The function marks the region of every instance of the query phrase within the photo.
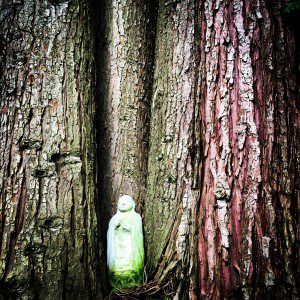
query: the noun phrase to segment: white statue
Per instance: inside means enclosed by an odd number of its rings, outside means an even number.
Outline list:
[[[121,289],[128,288],[141,283],[143,278],[144,249],[143,242],[142,220],[140,215],[135,212],[135,204],[133,198],[127,195],[119,197],[118,206],[118,211],[112,218],[109,223],[109,226],[107,234],[107,251],[109,275],[110,282],[114,288]]]

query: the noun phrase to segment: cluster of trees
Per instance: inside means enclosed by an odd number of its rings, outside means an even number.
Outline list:
[[[165,296],[178,299],[269,298],[299,298],[299,215],[299,82],[300,42],[298,10],[283,12],[289,1],[274,0],[98,0],[94,1],[74,0],[0,0],[0,295],[7,298],[76,299],[102,299],[109,294],[106,272],[106,233],[109,220],[115,211],[116,201],[121,194],[128,194],[133,197],[143,218],[146,254],[145,273],[146,285],[137,289],[144,298]]]

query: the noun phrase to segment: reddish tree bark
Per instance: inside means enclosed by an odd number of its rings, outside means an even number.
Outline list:
[[[99,208],[103,223],[103,232],[105,237],[109,218],[114,214],[118,199],[121,195],[128,194],[132,196],[136,204],[137,211],[141,212],[145,198],[146,189],[150,104],[152,81],[152,75],[155,26],[155,7],[146,0],[141,1],[129,0],[123,1],[109,0],[98,3],[96,20],[97,46],[96,50],[98,79],[96,104],[97,108],[97,123],[96,127],[98,140],[99,182],[99,195],[100,199]]]
[[[203,5],[201,58],[203,91],[202,100],[203,132],[205,148],[203,192],[201,196],[199,246],[201,298],[221,298],[239,295],[244,298],[261,298],[275,296],[280,298],[297,296],[297,236],[296,220],[298,184],[297,161],[299,154],[296,143],[299,132],[299,114],[297,106],[299,80],[297,68],[299,63],[294,30],[285,24],[282,15],[282,4],[278,1],[271,4],[267,1],[238,1],[222,2],[204,1]]]
[[[107,294],[104,245],[108,222],[115,209],[117,198],[122,194],[130,194],[137,201],[137,210],[142,213],[145,232],[146,261],[145,266],[146,284],[124,292],[128,296],[185,299],[238,299],[299,298],[299,274],[299,102],[300,27],[296,12],[288,14],[282,11],[289,1],[251,0],[191,0],[181,1],[119,0],[75,1],[0,0],[0,94],[0,195],[1,211],[0,226],[1,266],[0,296],[49,299],[75,297],[100,299]]]

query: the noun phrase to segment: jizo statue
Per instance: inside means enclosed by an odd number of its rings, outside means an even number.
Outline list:
[[[143,239],[142,220],[140,215],[135,212],[135,203],[131,196],[125,195],[120,197],[118,201],[117,212],[112,218],[109,223],[109,226],[107,234],[107,251],[109,275],[110,282],[113,287],[117,289],[122,289],[129,288],[142,282],[143,276],[144,250]]]

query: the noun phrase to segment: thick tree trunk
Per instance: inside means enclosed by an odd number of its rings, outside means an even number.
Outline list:
[[[195,27],[196,13],[194,1],[185,1],[177,4],[160,1],[158,14],[154,77],[151,116],[150,144],[148,166],[147,193],[144,210],[145,233],[147,253],[147,267],[157,283],[164,283],[171,273],[175,273],[178,280],[176,289],[179,299],[187,297],[190,289],[190,297],[193,298],[197,263],[196,212],[196,206],[199,195],[198,177],[200,156],[196,149],[199,144],[199,103],[199,98],[195,97],[197,84],[197,70],[195,42]]]
[[[99,172],[99,189],[104,229],[106,229],[109,219],[115,211],[117,200],[122,194],[130,194],[136,202],[138,211],[141,211],[145,197],[147,166],[149,121],[149,104],[151,95],[152,71],[153,58],[152,54],[154,43],[155,2],[151,3],[147,0],[136,1],[132,0],[119,1],[115,0],[102,1],[102,6],[97,8],[100,9],[98,31],[100,28],[97,49],[99,59],[98,96],[97,100],[98,118],[97,133],[99,144],[98,150],[100,167]]]
[[[0,78],[1,104],[0,120],[1,272],[0,294],[13,297],[57,299],[70,297],[101,299],[103,294],[107,294],[105,272],[106,256],[103,249],[108,221],[114,211],[118,197],[123,194],[132,195],[143,218],[145,239],[147,284],[130,292],[144,299],[148,295],[167,296],[176,299],[236,299],[299,298],[299,231],[298,227],[299,193],[299,36],[299,22],[282,14],[283,1],[256,0],[240,1],[187,0],[183,1],[115,0],[92,1],[92,9],[83,0],[65,1],[0,1],[0,64],[3,71]]]
[[[83,298],[93,295],[100,297],[99,279],[96,275],[99,268],[97,261],[102,254],[101,241],[97,232],[97,223],[94,206],[94,171],[95,167],[94,148],[95,143],[93,126],[94,106],[92,86],[94,82],[92,66],[93,56],[93,38],[89,28],[90,17],[87,5],[79,1],[57,3],[56,2],[29,0],[24,2],[18,1],[1,1],[1,82],[0,149],[1,157],[0,164],[1,180],[0,184],[1,200],[1,291],[2,295],[20,298],[35,297],[46,299],[57,299],[77,296]]]
[[[296,80],[296,71],[299,66],[297,60],[295,33],[284,24],[281,16],[282,8],[280,1],[269,3],[265,1],[236,1],[229,2],[203,1],[201,61],[203,137],[205,137],[203,193],[201,197],[200,216],[199,249],[201,298],[222,298],[231,296],[244,298],[297,297],[297,241],[296,216],[298,207],[297,200],[297,192],[299,181],[297,174],[297,159],[299,152],[296,146],[296,135],[299,131],[298,114],[296,109],[299,98],[299,84]]]

